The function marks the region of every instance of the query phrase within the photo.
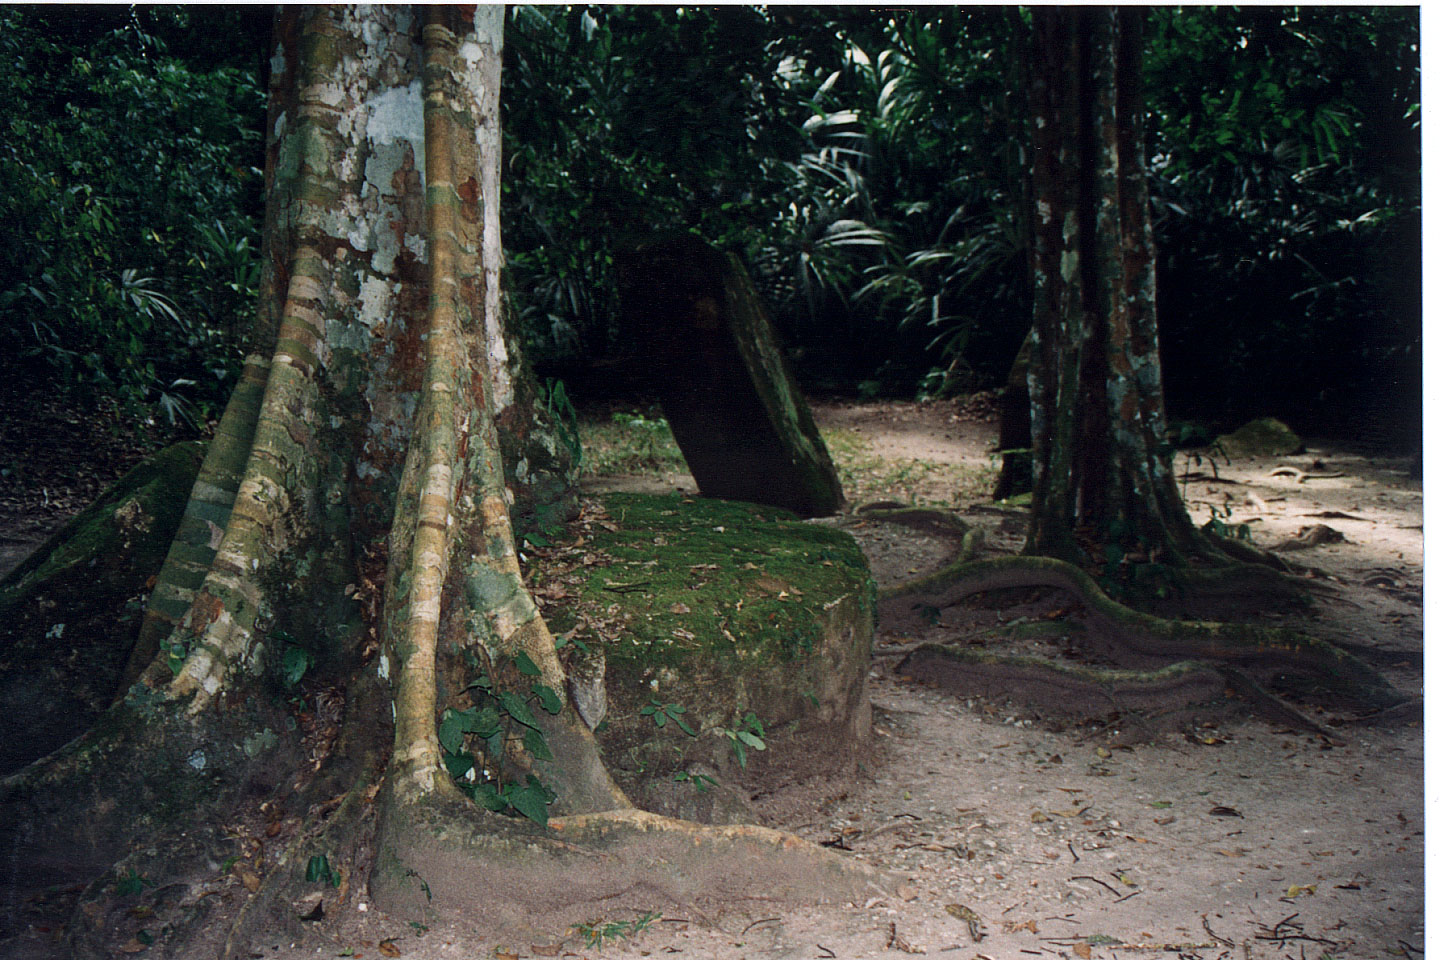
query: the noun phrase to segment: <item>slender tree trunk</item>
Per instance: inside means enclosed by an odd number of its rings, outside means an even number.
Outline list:
[[[1155,309],[1155,255],[1148,207],[1139,65],[1143,11],[1138,8],[1042,7],[1034,10],[1031,83],[1034,210],[1035,351],[1029,373],[1036,481],[1028,550],[1075,561],[1095,550],[1106,564],[1178,562],[1197,554],[1214,555],[1192,525],[1178,495],[1166,442]]]

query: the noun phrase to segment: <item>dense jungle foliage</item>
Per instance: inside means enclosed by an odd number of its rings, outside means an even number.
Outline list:
[[[510,295],[543,371],[578,381],[596,361],[617,357],[616,253],[657,229],[692,231],[744,255],[810,385],[869,394],[949,394],[1000,384],[1029,325],[1022,38],[1029,21],[1022,8],[721,7],[521,6],[508,13],[504,86],[504,225]],[[1218,422],[1274,413],[1310,427],[1346,421],[1399,438],[1418,426],[1420,362],[1419,30],[1417,9],[1336,7],[1153,8],[1145,60],[1164,366],[1171,413]],[[261,8],[41,6],[0,9],[0,88],[8,105],[0,168],[0,315],[6,373],[90,395],[117,396],[146,415],[204,422],[228,395],[255,300],[268,20]]]

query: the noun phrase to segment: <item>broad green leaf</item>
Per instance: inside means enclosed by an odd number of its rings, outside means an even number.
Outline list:
[[[307,863],[305,882],[330,882],[332,872],[326,855],[321,854],[310,857]]]
[[[563,708],[563,702],[554,690],[543,684],[537,683],[532,685],[531,691],[538,699],[542,708],[552,715],[558,714]]]
[[[547,825],[548,819],[548,807],[549,799],[548,792],[531,776],[531,782],[525,786],[511,789],[506,796],[510,804],[515,810],[541,826]]]
[[[445,751],[442,754],[443,762],[451,778],[458,780],[466,776],[474,765],[472,757],[466,753],[456,753]]]
[[[447,709],[442,716],[437,732],[440,744],[445,751],[452,754],[460,752],[463,745],[463,738],[466,731],[466,719],[463,715],[452,709]]]
[[[502,706],[513,719],[531,728],[537,727],[538,723],[524,701],[511,691],[502,691],[498,696]]]
[[[501,725],[501,718],[498,710],[492,705],[488,705],[478,710],[465,711],[467,732],[474,733],[483,738],[489,738],[499,730]]]
[[[549,761],[554,759],[543,734],[535,729],[527,729],[523,737],[523,744],[526,750],[535,758],[542,761]]]
[[[297,685],[314,662],[314,657],[309,651],[295,644],[287,644],[282,655],[282,672],[284,684],[288,688],[292,688]]]
[[[527,654],[522,651],[514,656],[514,662],[517,668],[522,675],[532,677],[541,675],[541,670]]]
[[[499,792],[492,783],[485,782],[476,786],[475,797],[478,802],[492,812],[503,812],[509,806],[509,802]]]

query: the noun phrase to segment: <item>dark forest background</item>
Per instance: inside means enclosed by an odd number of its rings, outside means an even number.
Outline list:
[[[627,348],[618,338],[617,257],[656,230],[692,232],[743,256],[770,308],[804,385],[817,392],[855,396],[946,397],[1002,385],[1030,322],[1022,8],[922,9],[572,6],[510,8],[502,95],[506,143],[503,214],[508,292],[541,376],[563,380],[580,404],[645,387],[616,375]],[[1277,415],[1305,430],[1399,446],[1418,444],[1420,404],[1420,170],[1418,9],[1333,7],[1155,8],[1149,11],[1144,74],[1165,387],[1171,416],[1223,429],[1256,415]],[[232,389],[256,300],[269,15],[267,8],[39,6],[0,8],[0,95],[6,105],[0,160],[0,378],[79,403],[102,401],[180,432],[205,430]]]

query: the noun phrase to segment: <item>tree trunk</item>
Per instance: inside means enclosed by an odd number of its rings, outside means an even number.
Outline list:
[[[138,933],[127,883],[214,880],[215,863],[230,863],[248,894],[228,915],[227,954],[245,953],[248,935],[334,912],[367,883],[375,902],[418,922],[431,911],[461,911],[506,926],[576,922],[586,904],[642,885],[653,907],[696,893],[728,890],[739,896],[855,889],[869,881],[831,855],[755,827],[707,833],[633,810],[604,767],[591,734],[569,701],[554,642],[521,577],[510,516],[518,501],[539,515],[567,496],[565,453],[549,434],[500,314],[498,101],[503,7],[283,7],[278,14],[269,106],[262,292],[254,347],[206,457],[155,587],[120,697],[85,736],[0,782],[5,902],[20,903],[26,888],[88,881],[64,953],[94,956]],[[203,901],[147,904],[171,951],[193,955],[217,905]],[[754,857],[786,865],[759,879],[741,864]],[[512,463],[507,473],[497,423],[509,437]],[[726,870],[755,884],[750,892],[724,880]]]
[[[1192,525],[1178,495],[1165,436],[1155,305],[1155,260],[1145,175],[1142,97],[1139,73],[1143,11],[1137,8],[1039,7],[1034,10],[1031,83],[1034,209],[1035,352],[1028,372],[1036,481],[1028,551],[1079,561],[1096,549],[1106,564],[1179,562],[1197,554],[1214,555]]]
[[[1358,707],[1398,713],[1406,699],[1374,668],[1342,647],[1287,627],[1161,619],[1120,605],[1101,586],[1152,599],[1177,586],[1194,593],[1265,593],[1267,602],[1304,597],[1296,582],[1257,562],[1264,555],[1235,541],[1207,538],[1189,519],[1175,482],[1165,432],[1155,310],[1155,258],[1148,210],[1139,65],[1143,8],[1037,7],[1032,10],[1030,65],[1034,311],[1027,376],[1034,461],[1032,513],[1025,557],[962,559],[943,570],[888,589],[882,596],[882,616],[914,617],[914,611],[939,609],[981,592],[1020,587],[1055,587],[1074,596],[1086,613],[1073,629],[1099,650],[1104,662],[1083,665],[984,651],[971,643],[916,648],[896,670],[984,696],[1001,690],[1019,700],[1084,709],[1084,701],[1139,708],[1215,707],[1218,693],[1239,692],[1251,705],[1288,725],[1333,734],[1266,691],[1252,676],[1304,676],[1325,692],[1329,706],[1338,694]],[[1019,434],[1012,419],[1001,428],[1004,448]],[[1037,637],[1059,625],[1048,622],[1034,626]],[[1194,559],[1207,562],[1204,569],[1186,569]]]

